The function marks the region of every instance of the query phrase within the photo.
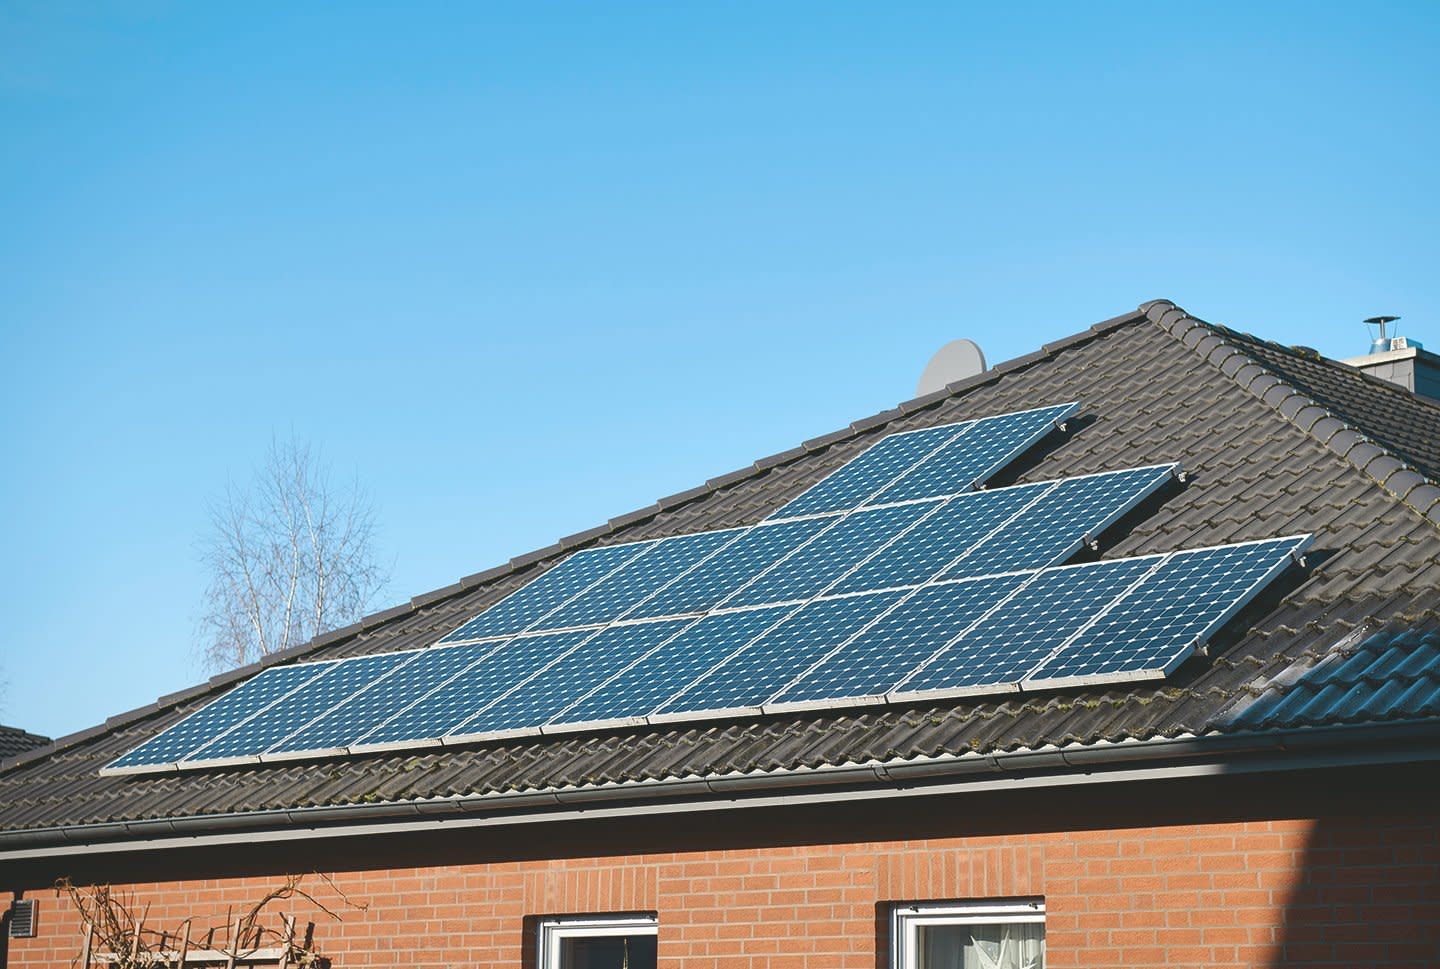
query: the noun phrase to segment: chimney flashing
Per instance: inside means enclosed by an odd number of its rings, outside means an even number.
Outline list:
[[[1440,356],[1424,349],[1412,341],[1409,346],[1345,359],[1339,361],[1363,372],[1396,385],[1429,400],[1440,402]]]
[[[1402,348],[1389,350],[1342,359],[1341,362],[1356,368],[1363,369],[1374,365],[1412,359],[1416,358],[1421,348],[1414,345]],[[1433,357],[1437,355],[1431,354],[1426,354]]]

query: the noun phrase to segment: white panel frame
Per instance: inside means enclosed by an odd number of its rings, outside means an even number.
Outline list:
[[[1042,898],[964,903],[909,903],[894,906],[891,911],[890,932],[891,944],[890,969],[921,969],[919,936],[921,927],[954,925],[1045,924],[1045,904]]]
[[[563,944],[566,939],[646,935],[658,936],[658,917],[650,915],[618,915],[614,916],[558,917],[541,920],[537,930],[537,957],[538,969],[562,969],[561,952]]]

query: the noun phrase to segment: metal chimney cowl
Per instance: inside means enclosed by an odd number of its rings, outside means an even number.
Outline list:
[[[1389,336],[1386,326],[1400,318],[1395,316],[1377,316],[1368,318],[1365,323],[1379,326],[1379,335],[1371,344],[1370,352],[1364,355],[1345,359],[1341,362],[1433,401],[1440,402],[1440,356],[1425,350],[1420,342],[1403,336]]]

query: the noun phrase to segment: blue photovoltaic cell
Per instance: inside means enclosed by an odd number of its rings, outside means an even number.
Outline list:
[[[949,500],[942,508],[836,585],[834,594],[916,585],[928,580],[1054,484],[1046,482],[961,495]]]
[[[329,668],[331,662],[271,667],[110,764],[110,768],[140,767],[176,763],[189,753]]]
[[[950,578],[995,574],[1060,564],[1081,548],[1086,535],[1094,536],[1172,478],[1171,466],[1167,465],[1060,480],[1055,488],[1042,496],[1012,523],[945,570],[942,576]]]
[[[418,652],[413,660],[393,671],[366,690],[272,748],[271,753],[323,750],[349,746],[359,741],[362,736],[499,646],[497,641],[456,646],[437,646]]]
[[[924,587],[776,697],[774,703],[820,702],[883,695],[897,685],[905,675],[947,644],[1023,583],[1029,575],[1013,574]]]
[[[838,520],[838,516],[758,525],[677,580],[631,610],[626,618],[649,618],[700,612],[713,607],[758,573]]]
[[[424,698],[362,738],[361,743],[367,745],[438,739],[469,718],[515,684],[594,633],[583,631],[571,631],[518,638],[510,640],[472,665]]]
[[[654,712],[655,708],[735,651],[744,646],[793,608],[788,605],[737,612],[713,614],[695,623],[601,687],[579,703],[552,719],[551,723],[574,723],[642,717]]]
[[[1038,683],[1072,677],[1116,678],[1146,674],[1162,677],[1185,659],[1202,638],[1240,607],[1308,543],[1308,537],[1291,537],[1251,544],[1179,552],[1167,559],[1156,571],[1026,681]]]
[[[827,652],[843,643],[901,597],[903,592],[888,592],[811,602],[748,646],[744,652],[726,662],[668,702],[657,712],[668,713],[759,707]]]
[[[727,606],[755,605],[808,599],[820,593],[846,572],[936,507],[934,501],[857,511],[791,554],[727,601]]]
[[[337,662],[322,675],[307,682],[302,688],[235,729],[190,754],[186,761],[203,761],[259,755],[297,730],[328,711],[413,655],[407,652],[365,656]]]
[[[967,422],[890,435],[884,438],[825,478],[769,517],[776,519],[854,508],[916,464],[923,457],[949,440],[969,426]]]
[[[976,688],[1016,682],[1156,564],[1158,557],[1098,562],[1043,572],[943,652],[896,691],[905,693]]]
[[[653,541],[592,549],[576,552],[554,567],[487,609],[442,639],[440,643],[446,643],[514,634],[529,628],[552,610],[587,588],[610,572],[653,546]]]
[[[1036,410],[987,418],[978,421],[964,433],[924,459],[916,468],[870,498],[866,504],[876,504],[954,494],[970,490],[975,483],[984,481],[1048,433],[1054,425],[1075,411],[1078,405],[1069,403]]]
[[[741,530],[704,532],[661,540],[646,554],[630,561],[537,623],[533,629],[553,629],[609,622],[723,545],[740,537]]]
[[[580,699],[615,673],[695,620],[681,619],[609,627],[570,653],[561,657],[528,681],[519,685],[476,716],[453,731],[456,736],[540,726],[566,707]]]

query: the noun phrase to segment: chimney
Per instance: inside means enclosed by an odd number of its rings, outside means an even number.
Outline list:
[[[1440,355],[1426,351],[1420,342],[1403,336],[1389,336],[1387,326],[1400,318],[1396,316],[1377,316],[1365,320],[1366,324],[1379,327],[1378,337],[1372,341],[1369,353],[1340,361],[1364,372],[1402,387],[1420,396],[1440,403]]]

